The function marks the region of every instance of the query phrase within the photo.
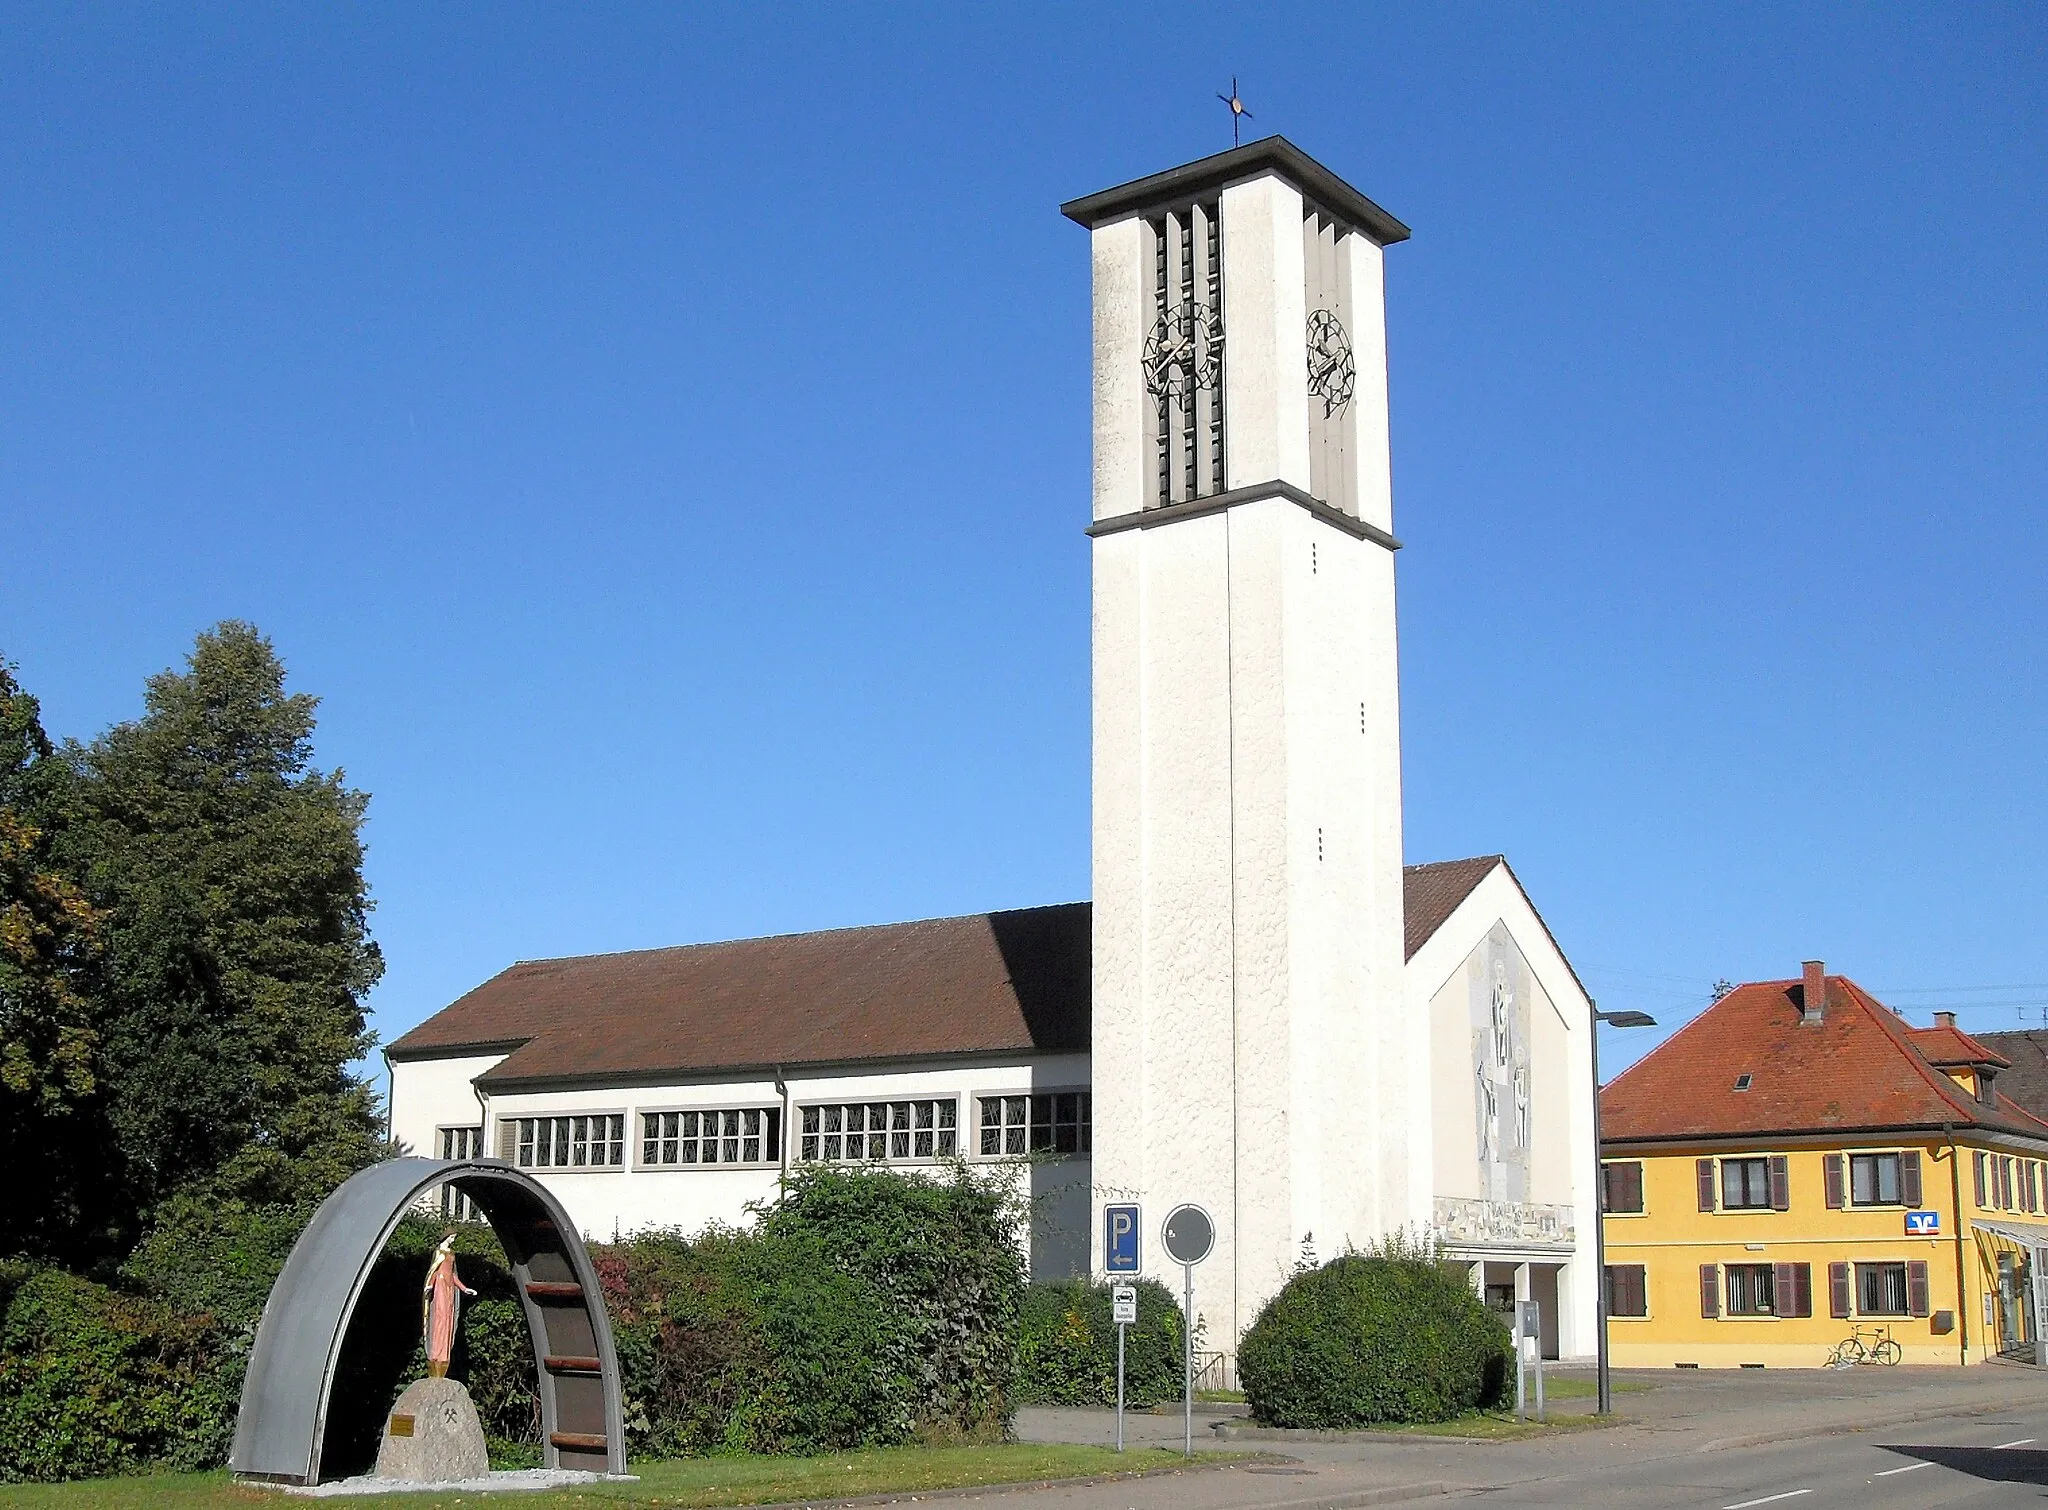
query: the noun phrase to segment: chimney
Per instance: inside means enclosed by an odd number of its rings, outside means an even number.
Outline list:
[[[1817,960],[1803,961],[1803,992],[1801,1016],[1801,1023],[1819,1023],[1823,1020],[1825,1007],[1826,979],[1824,962]]]
[[[1952,1011],[1937,1011],[1933,1014],[1937,1026],[1952,1029],[1956,1028],[1956,1014]]]

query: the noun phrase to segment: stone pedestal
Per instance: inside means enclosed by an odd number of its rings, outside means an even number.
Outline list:
[[[402,1393],[388,1417],[380,1443],[375,1472],[377,1477],[426,1483],[479,1478],[489,1473],[487,1450],[478,1414],[464,1385],[449,1378],[427,1378],[416,1381]]]

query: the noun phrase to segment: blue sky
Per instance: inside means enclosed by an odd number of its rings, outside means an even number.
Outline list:
[[[1221,88],[1416,228],[1388,257],[1409,859],[1505,851],[1600,1001],[1682,1021],[1716,980],[1790,976],[1813,955],[1914,1011],[1960,1004],[1966,1027],[2010,1027],[2048,1001],[2044,486],[2048,457],[2048,15],[2036,6],[757,8],[8,6],[0,73],[0,641],[57,733],[85,736],[138,711],[142,682],[224,616],[257,621],[323,707],[319,754],[372,794],[369,869],[389,971],[372,1004],[387,1039],[513,960],[1069,900],[1088,892],[1086,242],[1057,203],[1229,145]],[[1607,1042],[1617,1066],[1654,1035]]]

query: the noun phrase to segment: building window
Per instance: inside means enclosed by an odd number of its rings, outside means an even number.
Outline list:
[[[464,1161],[480,1157],[482,1148],[482,1128],[475,1126],[438,1128],[439,1157],[444,1160]],[[443,1185],[439,1191],[439,1209],[443,1219],[459,1222],[474,1222],[484,1220],[481,1210],[465,1195],[451,1186]]]
[[[1644,1211],[1642,1163],[1635,1161],[1606,1163],[1602,1164],[1602,1210],[1609,1214],[1640,1214]]]
[[[956,1155],[958,1103],[950,1098],[890,1102],[815,1105],[802,1108],[801,1157],[807,1161],[837,1162],[860,1161],[904,1161]]]
[[[1775,1273],[1772,1264],[1730,1264],[1725,1267],[1727,1306],[1727,1314],[1734,1316],[1768,1316],[1774,1314]]]
[[[1647,1318],[1646,1270],[1644,1265],[1607,1265],[1606,1272],[1608,1313],[1611,1317],[1632,1318]]]
[[[624,1162],[624,1116],[619,1113],[517,1119],[515,1162],[521,1168],[549,1169],[622,1167]]]
[[[1904,1316],[1908,1314],[1907,1267],[1904,1262],[1882,1262],[1878,1263],[1856,1263],[1854,1267],[1857,1289],[1857,1310],[1861,1316]]]
[[[1900,1158],[1896,1153],[1852,1154],[1849,1159],[1851,1192],[1851,1204],[1859,1206],[1882,1205],[1896,1205],[1901,1203]]]
[[[1751,1210],[1772,1208],[1769,1158],[1721,1159],[1722,1207],[1728,1210]]]
[[[781,1111],[778,1107],[691,1111],[650,1112],[642,1115],[641,1164],[651,1167],[776,1163],[780,1158]]]
[[[1071,1154],[1092,1153],[1092,1113],[1090,1092],[1077,1091],[980,1097],[979,1152],[983,1155],[1017,1155],[1040,1152]]]

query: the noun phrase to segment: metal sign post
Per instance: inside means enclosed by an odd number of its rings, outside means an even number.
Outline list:
[[[1517,1416],[1525,1415],[1525,1396],[1523,1361],[1530,1342],[1534,1344],[1534,1385],[1536,1418],[1540,1423],[1546,1420],[1544,1385],[1541,1349],[1541,1311],[1539,1301],[1527,1300],[1519,1304],[1516,1342],[1517,1358]]]
[[[1126,1329],[1137,1322],[1137,1291],[1134,1285],[1119,1284],[1113,1287],[1112,1294],[1113,1319],[1117,1333],[1117,1433],[1116,1450],[1120,1453],[1125,1450],[1125,1354]]]
[[[1213,1246],[1215,1232],[1213,1220],[1201,1207],[1184,1203],[1170,1212],[1162,1229],[1162,1243],[1169,1257],[1182,1265],[1184,1272],[1184,1456],[1192,1458],[1192,1409],[1194,1389],[1193,1339],[1195,1326],[1192,1280],[1193,1267],[1208,1256]]]

